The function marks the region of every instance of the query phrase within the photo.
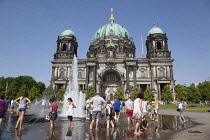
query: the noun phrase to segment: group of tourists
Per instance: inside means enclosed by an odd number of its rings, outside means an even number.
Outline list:
[[[118,126],[120,118],[121,110],[124,104],[124,110],[127,116],[127,121],[129,125],[132,121],[135,126],[134,134],[139,135],[141,134],[144,129],[146,129],[147,123],[147,119],[144,115],[149,114],[149,119],[153,120],[157,119],[158,109],[158,101],[156,98],[155,103],[155,108],[152,107],[148,101],[144,101],[144,94],[145,93],[141,92],[137,95],[137,97],[133,102],[129,97],[125,103],[122,103],[118,98],[114,98],[114,99],[115,100],[111,101],[110,100],[106,101],[101,97],[99,93],[95,96],[88,99],[86,103],[86,111],[87,109],[86,116],[86,120],[91,120],[90,125],[90,130],[94,129],[93,128],[94,123],[96,123],[95,125],[95,129],[99,131],[99,122],[103,115],[106,121],[106,129],[110,129],[110,123],[113,129],[115,126]],[[154,110],[154,116],[152,113],[153,108]]]
[[[132,123],[134,127],[133,135],[139,135],[145,131],[148,127],[148,118],[152,121],[158,120],[158,100],[159,99],[155,98],[154,105],[155,107],[152,106],[149,101],[144,101],[144,93],[140,92],[137,97],[133,102],[130,97],[123,104],[118,98],[114,98],[112,102],[111,100],[105,101],[98,92],[95,97],[90,97],[86,102],[86,120],[90,120],[89,130],[92,130],[95,123],[95,129],[99,131],[99,127],[100,119],[104,117],[107,129],[111,127],[114,128],[120,124],[119,121],[122,119],[119,114],[125,113],[127,117],[127,123],[130,124]],[[32,103],[28,97],[28,93],[24,91],[23,95],[14,100],[10,101],[11,114],[15,104],[19,107],[17,108],[18,112],[18,117],[15,128],[23,129],[22,124],[23,126],[23,120],[25,113],[28,108],[28,104]],[[51,98],[49,101],[49,110],[46,115],[49,116],[50,124],[50,128],[53,129],[55,125],[55,121],[58,115],[57,113],[58,109],[58,101],[56,101],[56,98]],[[68,117],[68,128],[72,128],[73,124],[74,109],[76,106],[73,101],[72,98],[68,98],[68,104],[66,114],[67,119]],[[0,96],[0,125],[2,124],[2,120],[4,117],[8,107],[8,101],[3,97],[5,96]],[[179,99],[174,103],[178,106],[178,110],[180,113],[181,123],[185,123],[186,121],[183,115],[184,103]],[[46,105],[47,101],[45,98],[40,101],[41,105]],[[38,105],[38,101],[36,99],[35,105]],[[153,111],[154,109],[154,113],[152,113]],[[45,109],[45,107],[42,108]]]

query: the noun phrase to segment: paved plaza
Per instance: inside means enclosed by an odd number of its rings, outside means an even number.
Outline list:
[[[176,116],[180,114],[174,109],[161,109],[159,113],[158,121],[154,121],[148,120],[148,129],[142,134],[138,136],[132,134],[134,129],[133,124],[128,125],[127,122],[125,113],[121,113],[121,117],[120,122],[114,129],[110,128],[107,131],[105,122],[103,118],[100,123],[100,130],[98,131],[94,129],[89,131],[89,126],[90,122],[82,119],[75,119],[73,128],[68,129],[68,124],[66,118],[58,117],[55,123],[55,130],[50,130],[49,126],[49,122],[44,120],[40,117],[39,121],[35,120],[30,122],[26,120],[24,121],[23,130],[15,129],[15,125],[16,121],[15,118],[16,114],[8,114],[1,131],[1,139],[6,140],[18,139],[27,140],[27,139],[34,140],[48,140],[52,139],[57,140],[62,140],[66,139],[75,140],[94,140],[92,139],[101,140],[106,140],[115,139],[119,140],[130,139],[177,139],[181,140],[192,139],[198,139],[202,138],[202,140],[206,140],[210,138],[209,129],[210,131],[209,113],[204,113],[184,112],[184,116],[186,116],[187,121],[186,125],[181,124],[179,119],[180,118]],[[203,133],[187,133],[191,130],[196,131],[200,131]],[[26,116],[31,114],[30,109],[26,115]]]

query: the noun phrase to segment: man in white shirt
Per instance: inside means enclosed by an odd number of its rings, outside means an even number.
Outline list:
[[[102,97],[101,98],[99,93],[97,93],[97,95],[92,98],[89,103],[90,104],[88,105],[93,104],[93,105],[92,120],[90,125],[90,129],[92,130],[92,126],[93,126],[95,119],[96,121],[96,130],[98,130],[99,119],[100,119],[101,114],[101,110],[103,109],[106,102],[105,101]]]
[[[125,103],[126,112],[127,116],[128,123],[130,123],[130,118],[132,117],[133,113],[133,101],[131,101],[130,96],[127,101]]]

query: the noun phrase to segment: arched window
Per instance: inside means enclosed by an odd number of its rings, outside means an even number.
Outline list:
[[[63,46],[62,51],[66,51],[67,47],[66,43],[65,45],[64,43]]]
[[[129,78],[133,78],[133,72],[129,72]]]
[[[141,77],[145,77],[145,72],[143,71],[141,71]]]
[[[159,77],[164,77],[164,70],[159,70]]]
[[[81,79],[82,77],[82,72],[78,72],[78,79]]]
[[[60,73],[60,78],[64,78],[65,76],[64,70],[61,70]]]
[[[162,49],[162,47],[161,42],[157,42],[157,49]]]
[[[89,77],[91,79],[93,79],[93,72],[90,72]]]

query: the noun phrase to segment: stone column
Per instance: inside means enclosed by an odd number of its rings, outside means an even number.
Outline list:
[[[126,88],[128,91],[129,87],[129,66],[126,66]]]
[[[100,81],[98,81],[96,87],[96,93],[100,93],[101,91],[100,92],[101,85]]]
[[[86,70],[86,86],[85,84],[86,87],[86,91],[88,89],[89,79],[89,66],[85,66],[87,67]]]
[[[93,66],[93,88],[96,89],[96,73],[97,75],[96,70],[96,66]]]
[[[57,79],[58,77],[58,67],[56,67],[56,73],[55,74]]]
[[[133,75],[134,87],[136,87],[136,66],[133,66],[134,72],[133,70],[134,74]]]

